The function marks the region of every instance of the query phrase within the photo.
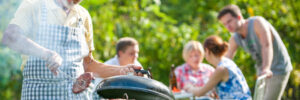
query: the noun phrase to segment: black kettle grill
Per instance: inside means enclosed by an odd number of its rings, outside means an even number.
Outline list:
[[[105,79],[98,84],[96,88],[97,92],[98,95],[104,98],[108,99],[112,99],[121,98],[126,99],[145,100],[174,100],[174,96],[172,92],[172,91],[169,90],[167,86],[160,82],[152,79],[137,76],[129,75],[122,75],[120,76],[116,76]]]

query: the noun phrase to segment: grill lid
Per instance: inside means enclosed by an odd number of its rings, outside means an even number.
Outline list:
[[[119,98],[129,99],[144,100],[150,100],[157,99],[162,100],[160,99],[167,100],[174,100],[174,96],[172,92],[162,83],[152,79],[142,77],[125,75],[120,75],[122,76],[116,76],[105,79],[97,85],[97,92],[99,96],[110,99]]]

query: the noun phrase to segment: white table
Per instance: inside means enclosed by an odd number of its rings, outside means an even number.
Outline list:
[[[181,99],[188,98],[192,98],[195,96],[191,93],[188,93],[184,91],[180,91],[182,92],[177,92],[173,93],[176,100],[177,99]]]
[[[184,91],[180,91],[182,92],[174,92],[176,93],[173,92],[175,99],[175,100],[182,99],[197,100],[211,100],[213,99],[207,96],[195,97],[192,93],[188,93]]]

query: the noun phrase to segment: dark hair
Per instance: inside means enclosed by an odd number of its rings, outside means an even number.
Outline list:
[[[116,47],[116,51],[118,56],[119,56],[118,52],[121,51],[126,52],[124,51],[128,48],[127,47],[131,46],[138,45],[138,42],[133,38],[129,37],[126,37],[122,38],[117,42]]]
[[[237,16],[241,15],[241,13],[240,8],[236,5],[228,5],[223,8],[222,9],[218,14],[218,19],[222,18],[225,14],[230,13],[233,17],[237,17]]]
[[[220,57],[221,56],[222,56],[227,52],[229,45],[227,42],[223,41],[220,37],[216,36],[211,36],[209,37],[205,40],[204,45],[205,50],[207,49],[215,55]]]

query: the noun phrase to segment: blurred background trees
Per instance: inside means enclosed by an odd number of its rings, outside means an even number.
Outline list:
[[[294,69],[292,73],[284,95],[282,99],[300,99],[300,48],[300,5],[300,0],[227,0],[223,1],[215,0],[82,0],[81,5],[87,9],[92,17],[94,32],[94,38],[95,50],[93,54],[96,60],[103,62],[116,55],[115,48],[116,41],[120,38],[127,36],[136,38],[140,44],[140,51],[139,60],[142,64],[144,68],[151,68],[154,79],[162,82],[167,85],[169,72],[171,65],[174,64],[177,66],[184,63],[182,56],[182,49],[184,44],[191,40],[196,40],[202,43],[207,36],[214,35],[220,35],[224,40],[228,40],[231,35],[218,21],[216,18],[219,10],[226,5],[231,4],[236,4],[240,7],[244,17],[247,18],[253,16],[263,16],[277,29],[289,52]],[[17,53],[11,51],[3,46],[0,46],[0,66],[3,70],[0,73],[0,92],[0,98],[9,99],[19,99],[20,96],[21,84],[20,57]],[[247,80],[248,84],[253,91],[255,83],[255,71],[254,66],[255,62],[251,59],[250,55],[242,50],[238,50],[234,60],[243,72]],[[21,0],[12,0],[6,1],[0,0],[1,9],[0,10],[0,33],[2,33],[4,28],[6,27],[20,1]]]
[[[22,79],[22,75],[20,67],[22,61],[19,54],[2,45],[1,41],[0,44],[0,92],[0,99],[3,100],[19,100],[21,95]],[[3,32],[12,18],[15,12],[21,1],[22,0],[8,0],[10,1],[4,0],[0,0],[0,41],[2,38]]]

